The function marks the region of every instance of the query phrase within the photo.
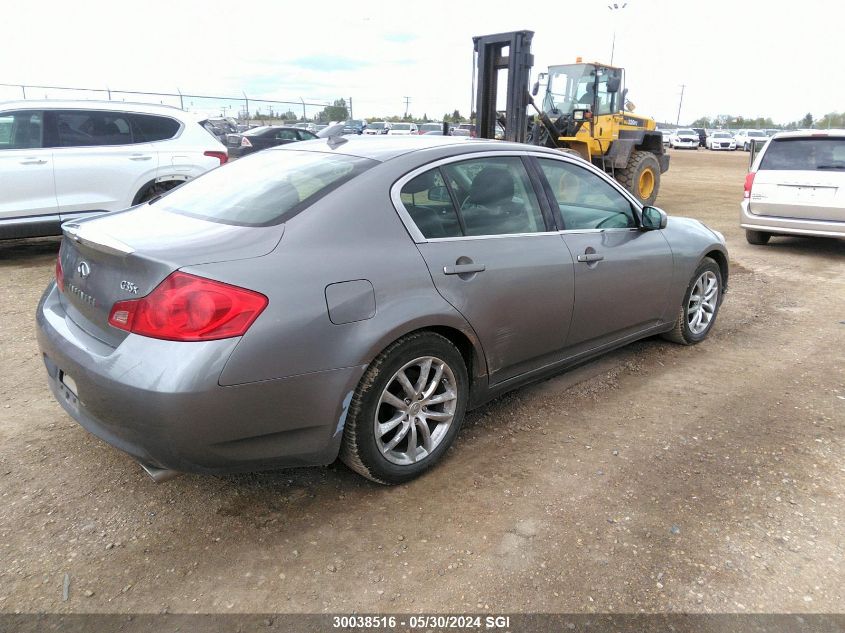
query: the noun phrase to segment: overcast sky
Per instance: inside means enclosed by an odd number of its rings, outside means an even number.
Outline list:
[[[827,112],[845,110],[845,86],[841,58],[845,4],[837,1],[805,0],[790,3],[756,0],[630,0],[623,10],[611,11],[606,0],[523,3],[499,0],[402,3],[369,1],[312,3],[253,0],[243,2],[131,0],[44,0],[30,3],[14,2],[4,8],[5,31],[0,41],[0,82],[98,87],[129,90],[238,95],[296,101],[321,101],[352,97],[355,117],[403,114],[407,95],[412,115],[438,117],[457,108],[466,116],[471,105],[472,36],[521,29],[533,30],[534,75],[549,64],[574,63],[576,56],[609,63],[614,28],[616,32],[615,64],[626,68],[629,97],[639,113],[674,123],[677,116],[681,83],[686,85],[680,123],[705,115],[771,116],[777,123],[799,119],[810,111],[817,118]],[[20,99],[21,89],[0,88],[0,99]],[[28,97],[61,96],[57,92],[29,90]],[[196,99],[194,109],[211,106]]]

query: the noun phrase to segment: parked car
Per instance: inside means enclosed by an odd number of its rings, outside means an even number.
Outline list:
[[[737,148],[741,148],[745,151],[750,151],[751,147],[751,142],[756,139],[758,142],[765,142],[769,138],[765,132],[757,130],[739,130],[734,136]]]
[[[227,161],[226,148],[203,127],[204,119],[172,107],[156,105],[92,101],[27,100],[0,104],[0,239],[59,235],[62,221],[86,215],[121,210],[152,198]]]
[[[698,133],[691,129],[676,129],[670,135],[669,144],[671,148],[676,149],[684,148],[689,149],[697,149],[699,146],[699,137]]]
[[[457,137],[471,137],[472,135],[471,130],[465,128],[453,127],[450,130],[450,135]]]
[[[418,126],[414,123],[397,122],[399,123],[391,123],[387,134],[392,136],[397,135],[416,135],[418,132]]]
[[[730,132],[717,130],[712,132],[710,136],[707,139],[707,149],[714,150],[728,150],[732,151],[736,150],[736,144],[733,136]]]
[[[664,146],[669,146],[670,144],[670,139],[672,132],[671,130],[661,130],[662,137]]]
[[[692,128],[693,131],[697,133],[699,140],[699,147],[706,147],[707,134],[705,128]]]
[[[462,123],[452,127],[455,129],[459,129],[468,131],[470,136],[474,138],[477,137],[477,133],[476,126],[470,123]]]
[[[37,336],[51,390],[64,409],[86,429],[139,460],[159,480],[180,471],[211,473],[330,463],[338,456],[357,473],[386,484],[408,481],[431,467],[451,445],[468,410],[527,382],[547,376],[633,340],[661,333],[682,345],[701,342],[713,327],[728,278],[728,253],[722,236],[695,220],[668,216],[656,207],[644,207],[608,175],[584,161],[551,149],[515,143],[472,143],[446,137],[332,138],[270,149],[231,163],[153,202],[121,214],[66,225],[55,273],[37,308]]]
[[[363,134],[368,135],[373,135],[386,134],[390,128],[390,123],[383,121],[378,121],[376,122],[371,122],[367,124],[363,131]]]
[[[343,134],[362,134],[366,126],[366,122],[362,120],[350,119],[346,121],[345,120]]]
[[[239,131],[237,125],[233,123],[228,118],[209,118],[204,121],[203,126],[222,143],[225,145],[227,135],[231,133],[236,133]]]
[[[228,134],[227,141],[229,155],[233,158],[238,158],[253,152],[276,146],[304,140],[312,140],[318,138],[315,134],[304,129],[286,126],[261,126],[240,134]]]
[[[760,246],[768,243],[772,235],[789,235],[845,238],[845,168],[845,130],[813,131],[805,132],[782,132],[774,136],[755,159],[745,181],[744,198],[741,204],[741,227],[745,229],[747,242]]]
[[[443,126],[443,122],[430,122],[428,123],[423,123],[418,125],[418,134],[423,134],[434,131],[434,132],[438,131],[442,134]]]

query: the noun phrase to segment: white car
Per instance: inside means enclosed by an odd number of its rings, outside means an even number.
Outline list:
[[[691,129],[678,129],[673,131],[669,138],[669,144],[671,148],[676,149],[682,148],[689,149],[697,149],[700,143],[699,134],[695,131]]]
[[[732,151],[736,150],[736,143],[732,134],[725,131],[714,131],[706,138],[706,148],[712,150],[727,150]]]
[[[87,215],[124,209],[150,199],[227,161],[227,150],[203,124],[203,118],[172,107],[124,102],[28,100],[0,103],[0,239],[60,235],[61,222]]]
[[[413,123],[406,123],[401,122],[397,123],[391,123],[387,135],[414,135],[418,134],[418,126]]]
[[[769,137],[765,132],[757,130],[739,130],[734,136],[737,148],[741,148],[745,151],[750,151],[752,141],[756,139],[758,143],[765,143]]]
[[[670,143],[670,139],[672,132],[671,130],[661,130],[663,145],[668,147]]]
[[[375,122],[367,123],[367,126],[364,128],[363,133],[365,135],[374,135],[387,134],[390,128],[390,123],[383,121],[377,121]]]
[[[745,229],[748,243],[759,245],[767,244],[772,234],[845,238],[845,130],[813,130],[806,132],[788,132],[776,134],[755,158],[745,181],[744,198],[741,204],[741,227]]]

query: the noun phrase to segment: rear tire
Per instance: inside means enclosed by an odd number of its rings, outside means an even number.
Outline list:
[[[699,343],[706,338],[715,322],[722,299],[722,286],[723,282],[720,268],[713,259],[706,257],[700,263],[692,277],[679,310],[673,329],[661,335],[667,340],[684,345],[691,345]]]
[[[349,408],[339,456],[350,469],[377,483],[400,484],[414,479],[436,464],[452,443],[458,432],[464,417],[468,397],[469,383],[465,361],[457,349],[447,338],[432,332],[422,331],[407,336],[395,342],[375,358],[362,378],[353,395]]]
[[[771,234],[766,232],[754,230],[746,229],[745,233],[747,242],[753,245],[766,245],[769,241],[771,237]]]
[[[654,154],[650,152],[637,150],[632,153],[625,169],[619,170],[616,175],[618,181],[644,205],[653,205],[658,195],[660,183],[660,166]]]

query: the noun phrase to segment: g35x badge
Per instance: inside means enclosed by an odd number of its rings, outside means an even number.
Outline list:
[[[120,288],[123,290],[133,294],[138,294],[138,288],[135,283],[128,281],[124,280],[120,282]]]

